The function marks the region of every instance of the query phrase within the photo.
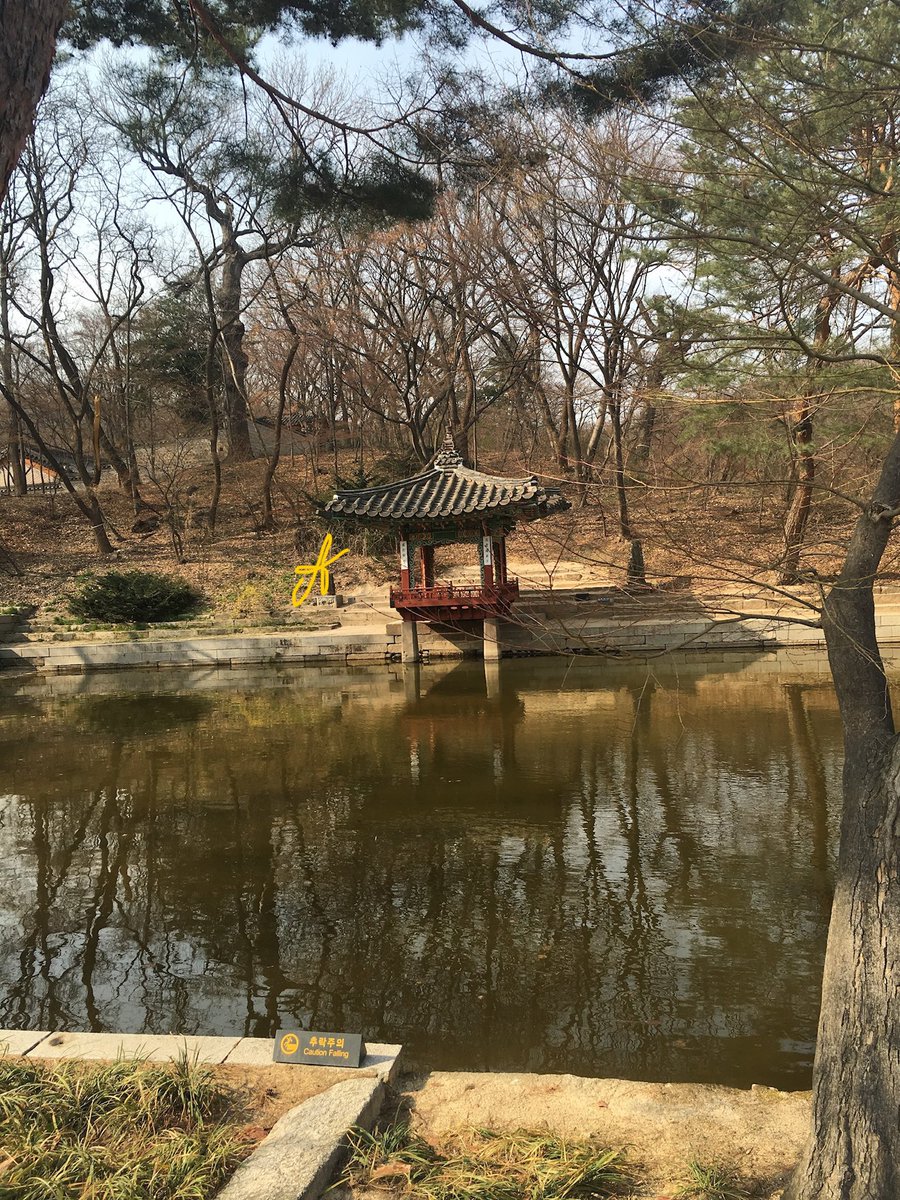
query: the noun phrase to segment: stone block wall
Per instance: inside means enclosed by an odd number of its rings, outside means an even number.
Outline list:
[[[21,640],[0,645],[0,668],[58,674],[143,667],[157,669],[182,665],[215,667],[291,663],[315,664],[332,663],[382,664],[400,661],[400,621],[371,627],[214,636],[110,642],[45,642]],[[703,651],[718,655],[743,649],[756,651],[796,647],[825,648],[821,629],[758,616],[708,617],[696,610],[627,618],[593,612],[558,618],[524,614],[500,625],[500,645],[504,656],[544,654],[640,656],[668,651]],[[455,627],[419,624],[419,648],[424,661],[482,656],[481,624],[467,621]],[[877,612],[877,629],[882,644],[900,643],[900,608],[888,603]]]

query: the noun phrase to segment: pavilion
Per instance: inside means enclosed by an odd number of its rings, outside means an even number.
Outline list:
[[[507,574],[506,539],[519,522],[529,522],[570,508],[558,489],[544,487],[535,476],[512,478],[491,476],[465,466],[448,435],[431,465],[418,475],[374,488],[338,491],[324,507],[326,514],[394,532],[399,542],[400,568],[399,586],[390,588],[390,604],[403,619],[402,661],[418,660],[417,621],[456,623],[462,621],[483,620],[485,659],[500,657],[499,624],[519,595],[518,581]],[[435,581],[435,547],[456,543],[473,543],[478,547],[479,585]]]

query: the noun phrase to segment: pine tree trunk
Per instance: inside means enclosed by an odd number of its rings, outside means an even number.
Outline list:
[[[816,462],[813,441],[813,420],[821,399],[816,384],[824,361],[814,354],[808,364],[810,382],[802,395],[797,399],[791,430],[792,441],[797,458],[797,481],[785,524],[785,540],[786,550],[779,579],[780,584],[792,584],[798,581],[799,563],[812,504],[816,470]],[[817,309],[813,345],[817,352],[824,351],[831,335],[831,318],[840,293],[831,286],[820,299]],[[833,276],[838,273],[836,268],[832,272]]]
[[[249,362],[244,346],[245,327],[241,319],[241,279],[244,263],[243,257],[238,250],[230,250],[223,263],[221,280],[217,298],[221,335],[223,384],[229,448],[236,457],[249,457],[251,452],[248,409],[246,393],[246,378]]]
[[[9,181],[33,125],[35,111],[47,85],[56,48],[57,33],[68,8],[68,0],[0,0],[0,200],[6,193]]]
[[[896,1200],[900,1195],[900,740],[896,737],[889,691],[877,643],[873,586],[900,502],[900,438],[896,437],[887,455],[873,499],[856,522],[840,577],[824,603],[823,624],[845,738],[841,837],[837,878],[828,939],[813,1084],[813,1126],[810,1140],[785,1195],[785,1200]]]
[[[876,744],[863,761],[847,762],[839,873],[830,924],[817,1045],[814,1084],[813,1138],[785,1196],[785,1200],[896,1200],[900,1195],[900,858],[900,746],[894,738],[888,750]]]
[[[279,381],[279,400],[275,418],[274,434],[272,451],[268,461],[262,489],[263,507],[262,528],[269,531],[274,530],[275,524],[272,495],[272,483],[280,460],[284,415],[287,404],[290,375],[299,347],[299,338],[296,334],[283,363]]]
[[[804,542],[806,527],[811,509],[815,482],[816,462],[812,446],[812,432],[813,416],[810,398],[804,395],[798,402],[792,434],[795,447],[798,456],[796,484],[785,524],[785,543],[786,549],[779,578],[780,584],[792,584],[798,581],[800,555]]]
[[[650,463],[653,438],[656,426],[657,410],[655,404],[645,399],[638,429],[638,439],[635,448],[635,464],[637,472],[643,474],[647,469]]]

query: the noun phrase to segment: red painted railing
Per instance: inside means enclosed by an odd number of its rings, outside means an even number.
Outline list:
[[[390,588],[390,605],[395,608],[465,608],[480,609],[507,605],[519,597],[519,580],[510,579],[505,582],[488,586],[443,584],[430,587],[400,588]]]

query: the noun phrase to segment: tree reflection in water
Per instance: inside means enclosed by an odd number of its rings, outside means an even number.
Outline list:
[[[531,1070],[800,1086],[808,1081],[830,892],[829,838],[838,790],[840,734],[822,660],[803,664],[734,656],[726,664],[664,658],[648,665],[551,661],[505,663],[486,683],[480,664],[375,671],[213,672],[104,676],[21,685],[0,695],[0,1025],[19,1027],[267,1034],[284,1018],[406,1043],[413,1059],[433,1066]]]

